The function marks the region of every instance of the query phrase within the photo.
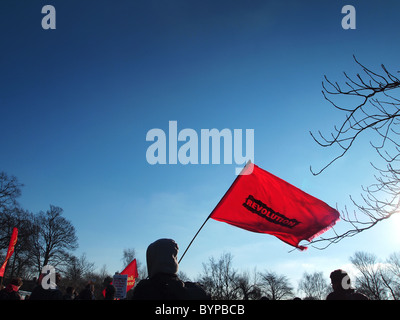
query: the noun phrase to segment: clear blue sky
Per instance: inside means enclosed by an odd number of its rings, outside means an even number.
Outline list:
[[[328,131],[342,118],[323,98],[321,90],[323,75],[340,82],[343,70],[351,74],[359,72],[352,58],[353,53],[363,64],[376,69],[382,63],[394,71],[399,70],[399,44],[398,37],[400,4],[396,1],[145,1],[42,1],[2,0],[0,6],[1,49],[0,55],[0,169],[24,182],[20,204],[33,212],[47,210],[50,204],[63,207],[65,216],[76,228],[79,244],[77,255],[84,253],[99,269],[105,264],[110,273],[120,270],[123,248],[135,248],[139,258],[144,264],[147,245],[158,238],[167,237],[177,240],[182,254],[192,237],[235,178],[235,165],[149,165],[146,160],[146,150],[152,144],[146,140],[146,133],[155,127],[168,131],[168,121],[178,121],[178,130],[190,127],[200,134],[200,129],[255,129],[255,164],[334,206],[350,205],[349,194],[360,194],[362,185],[374,182],[369,161],[376,155],[369,149],[368,137],[356,144],[351,152],[318,177],[310,174],[309,165],[319,169],[335,155],[334,151],[323,150],[314,143],[308,131]],[[399,248],[398,220],[383,223],[372,230],[321,251],[311,248],[304,252],[290,252],[291,247],[272,236],[252,233],[210,219],[182,261],[181,270],[194,278],[201,270],[201,264],[211,256],[218,257],[224,252],[232,252],[237,269],[273,270],[287,275],[295,281],[305,271],[329,271],[349,264],[348,258],[357,250],[366,250],[384,259]],[[347,3],[356,7],[356,30],[343,30],[341,9]],[[41,9],[48,3],[56,8],[56,30],[43,30]]]

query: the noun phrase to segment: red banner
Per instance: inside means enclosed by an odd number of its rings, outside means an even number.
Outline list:
[[[136,259],[133,259],[129,265],[119,274],[124,275],[128,275],[127,284],[127,292],[134,286],[136,278],[138,278],[137,266]],[[105,298],[106,293],[106,289],[105,288],[102,292],[102,293]]]
[[[12,255],[14,253],[14,249],[17,241],[18,235],[18,230],[17,228],[13,228],[13,229],[6,257],[4,262],[0,269],[0,277],[2,277],[4,276],[5,268],[9,259]]]
[[[138,278],[137,266],[136,259],[134,259],[120,274],[124,275],[128,275],[127,292],[133,287],[135,283],[135,279]]]
[[[308,194],[294,186],[249,162],[237,178],[211,214],[211,218],[254,232],[270,234],[289,244],[303,250],[307,248],[299,245],[300,240],[310,241],[333,226],[339,218],[339,213],[324,202]]]

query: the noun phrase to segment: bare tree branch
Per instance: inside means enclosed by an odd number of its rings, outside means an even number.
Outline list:
[[[400,79],[381,65],[381,72],[376,72],[363,65],[354,57],[356,64],[362,69],[362,73],[352,77],[344,72],[345,80],[344,86],[332,81],[325,76],[325,80],[322,84],[324,98],[335,108],[345,114],[345,120],[333,129],[329,136],[324,135],[318,130],[318,135],[310,133],[315,142],[323,147],[338,147],[340,153],[319,170],[315,171],[310,167],[311,172],[315,175],[319,175],[336,161],[345,155],[362,134],[371,134],[370,145],[386,163],[386,168],[379,168],[371,164],[377,172],[375,176],[376,183],[362,188],[361,203],[349,197],[356,208],[351,214],[346,207],[341,213],[341,219],[349,224],[350,229],[340,234],[336,233],[331,237],[316,239],[310,243],[314,244],[318,243],[323,245],[320,250],[347,237],[351,237],[374,226],[380,221],[390,218],[399,208],[400,204],[398,195],[400,194],[400,142],[399,138],[400,132],[400,98],[396,96],[394,90],[400,88]],[[334,96],[347,97],[356,97],[359,101],[354,105],[349,104],[342,106],[334,100]]]

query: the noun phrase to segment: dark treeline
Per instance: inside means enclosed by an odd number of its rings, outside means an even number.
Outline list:
[[[310,300],[325,300],[328,294],[332,292],[331,282],[329,276],[325,277],[322,271],[317,272],[304,272],[295,287],[292,282],[286,275],[268,270],[260,272],[256,270],[239,272],[233,265],[233,256],[229,253],[223,253],[219,259],[211,257],[207,263],[203,263],[203,270],[196,281],[202,284],[205,289],[214,299],[231,300],[256,300],[260,299],[279,300],[293,299],[299,297]],[[375,255],[365,252],[357,252],[349,259],[357,273],[355,279],[350,279],[352,287],[372,300],[400,300],[400,253],[393,253],[382,263]]]
[[[4,260],[13,228],[17,227],[19,231],[18,238],[14,253],[7,265],[2,284],[6,285],[10,283],[11,279],[19,277],[23,280],[22,290],[31,292],[36,285],[38,277],[44,265],[53,265],[61,276],[59,287],[64,294],[73,288],[78,295],[89,285],[94,289],[94,299],[104,299],[103,292],[106,285],[104,280],[113,276],[108,273],[105,265],[97,272],[94,263],[87,260],[85,254],[78,257],[73,254],[78,245],[75,229],[71,222],[64,217],[62,208],[51,205],[47,210],[34,213],[20,207],[17,200],[21,193],[22,184],[16,178],[1,171],[0,176],[0,260]],[[202,270],[196,279],[190,279],[184,272],[178,271],[179,278],[185,281],[191,280],[199,283],[213,299],[224,300],[257,300],[261,299],[278,300],[293,299],[298,296],[307,299],[324,300],[332,290],[329,277],[324,277],[323,272],[304,273],[298,283],[294,285],[287,276],[267,269],[263,271],[252,270],[238,271],[233,264],[233,256],[229,253],[224,253],[219,258],[211,257],[202,266]],[[384,261],[380,261],[375,255],[364,252],[357,252],[349,259],[357,272],[356,278],[352,279],[352,285],[359,292],[374,300],[400,299],[400,253],[393,253]],[[122,256],[122,265],[126,265],[135,258],[135,249],[123,249]],[[147,268],[138,261],[139,278],[136,283],[147,277]],[[332,265],[332,271],[337,268]]]

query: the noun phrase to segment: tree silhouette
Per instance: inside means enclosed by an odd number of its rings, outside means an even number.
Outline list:
[[[325,300],[330,291],[330,287],[324,278],[322,272],[318,272],[310,273],[304,272],[302,278],[300,281],[298,286],[298,290],[304,292],[306,298],[310,299]]]
[[[334,126],[334,130],[328,135],[323,135],[320,130],[317,135],[310,133],[316,143],[323,147],[338,147],[341,152],[320,170],[315,171],[310,167],[312,174],[318,175],[347,153],[362,134],[371,133],[370,145],[384,161],[386,165],[383,169],[371,163],[377,173],[375,176],[376,182],[368,187],[363,187],[362,202],[356,201],[350,196],[351,201],[357,209],[351,213],[345,208],[341,213],[341,219],[349,224],[349,229],[341,234],[335,233],[332,237],[316,239],[310,243],[322,242],[322,249],[347,237],[353,236],[374,226],[381,221],[387,219],[397,211],[400,204],[398,196],[400,192],[400,169],[399,165],[400,157],[400,98],[399,94],[400,80],[382,64],[379,72],[373,71],[362,64],[354,57],[356,64],[362,69],[362,73],[352,77],[344,72],[345,80],[344,84],[330,81],[325,75],[325,80],[322,84],[324,98],[336,109],[345,114],[344,121],[338,125]],[[354,98],[358,101],[353,104]],[[342,99],[346,100],[345,106]],[[334,102],[338,99],[342,102]]]
[[[16,199],[21,195],[21,188],[24,184],[19,183],[17,178],[14,176],[9,176],[4,172],[0,172],[0,212],[6,209],[9,209],[18,205]]]
[[[293,296],[293,288],[290,283],[289,279],[284,275],[279,275],[276,273],[271,271],[267,271],[260,274],[262,287],[264,294],[271,300],[282,300]]]
[[[217,261],[214,257],[210,257],[208,263],[203,263],[203,273],[201,274],[198,282],[202,284],[203,288],[208,292],[213,299],[220,300],[236,300],[238,297],[238,288],[236,284],[237,271],[233,268],[232,263],[233,256],[229,253],[224,253]]]
[[[75,229],[71,222],[66,219],[62,216],[63,210],[62,208],[50,205],[50,209],[45,212],[40,212],[36,219],[36,230],[34,242],[34,255],[36,262],[37,271],[40,273],[43,266],[50,264],[54,266],[54,267],[68,260],[69,256],[69,251],[78,248],[77,238],[75,234]]]

